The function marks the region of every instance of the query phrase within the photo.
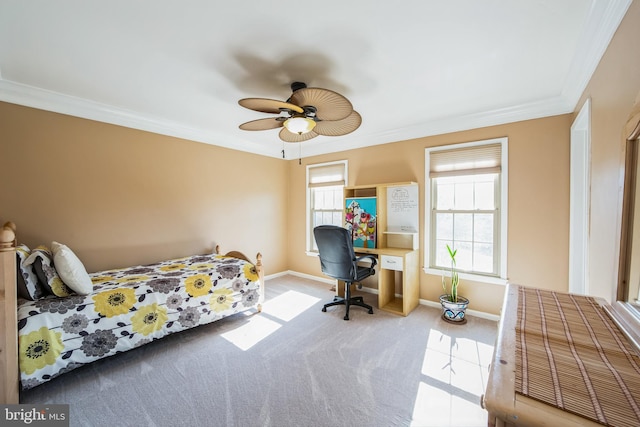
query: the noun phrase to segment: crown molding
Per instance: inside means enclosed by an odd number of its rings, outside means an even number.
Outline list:
[[[0,101],[34,108],[115,125],[188,140],[209,144],[271,157],[278,157],[278,153],[274,153],[263,145],[217,133],[188,126],[158,117],[154,117],[96,102],[6,80],[0,79]]]
[[[365,147],[426,137],[504,124],[570,113],[574,109],[564,97],[559,96],[551,99],[532,102],[525,104],[487,111],[472,113],[464,115],[447,117],[374,135],[351,137],[346,136],[338,140],[327,141],[320,144],[306,147],[302,145],[302,157],[306,157],[361,148]],[[285,150],[287,160],[298,159],[298,146],[291,144]]]
[[[567,99],[574,111],[578,102],[589,82],[633,0],[597,0],[592,3],[588,19],[575,52],[562,93],[563,98]]]
[[[203,130],[162,119],[67,95],[0,79],[0,100],[6,102],[87,119],[179,138],[204,143],[276,158],[282,158],[279,150],[275,152],[264,145],[241,139],[234,139],[229,136]],[[289,160],[365,147],[478,128],[567,113],[573,111],[572,105],[561,96],[553,99],[533,102],[527,104],[460,116],[453,116],[372,135],[348,135],[337,140],[323,141],[313,145],[285,144],[285,159]]]

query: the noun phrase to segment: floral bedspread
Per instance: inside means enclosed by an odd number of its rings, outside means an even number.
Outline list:
[[[26,390],[90,362],[137,347],[169,334],[211,322],[258,305],[261,299],[259,277],[254,265],[241,259],[212,254],[207,254],[171,260],[149,265],[126,268],[90,274],[94,285],[94,292],[88,296],[51,297],[33,301],[20,300],[18,310],[19,358],[22,390]]]

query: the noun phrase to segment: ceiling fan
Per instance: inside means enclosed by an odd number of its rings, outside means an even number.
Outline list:
[[[256,111],[279,115],[276,117],[254,120],[242,124],[238,127],[243,130],[256,131],[280,128],[279,136],[282,141],[291,143],[307,141],[319,135],[330,136],[340,136],[348,134],[356,130],[360,125],[362,121],[360,114],[355,111],[348,99],[336,92],[327,89],[317,88],[308,88],[305,83],[295,82],[291,84],[292,95],[286,102],[262,98],[245,98],[238,101],[241,106]]]

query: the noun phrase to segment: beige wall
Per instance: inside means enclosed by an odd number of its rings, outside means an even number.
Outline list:
[[[242,152],[4,103],[0,103],[1,156],[0,181],[0,221],[12,220],[17,224],[19,240],[31,247],[57,240],[70,246],[81,258],[89,271],[146,263],[206,251],[219,243],[223,250],[240,250],[253,259],[258,251],[262,251],[267,275],[287,269],[286,233],[288,217],[282,207],[287,205],[288,167],[284,161]]]
[[[570,114],[554,117],[406,141],[304,159],[301,166],[297,161],[290,161],[290,212],[305,212],[305,165],[343,159],[349,160],[349,185],[358,185],[405,181],[416,181],[419,185],[421,202],[424,201],[425,179],[424,164],[425,148],[435,146],[507,136],[509,140],[508,153],[509,170],[508,253],[508,277],[511,282],[557,290],[568,290],[569,142]],[[291,270],[322,277],[317,258],[305,255],[305,219],[303,215],[291,216],[289,264]],[[471,309],[498,314],[503,300],[504,286],[463,281],[459,292],[471,300]],[[441,293],[440,276],[420,273],[421,298],[436,301]],[[420,260],[422,266],[424,250],[424,206],[420,208]]]
[[[617,280],[620,238],[620,226],[622,195],[622,180],[624,165],[624,144],[623,129],[628,119],[640,90],[640,57],[638,50],[640,43],[640,2],[634,1],[630,7],[586,89],[577,107],[576,112],[581,108],[587,98],[591,99],[591,116],[592,126],[591,143],[592,147],[591,168],[591,187],[589,277],[589,293],[610,300],[614,300]]]

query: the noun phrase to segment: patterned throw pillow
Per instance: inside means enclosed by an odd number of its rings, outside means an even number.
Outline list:
[[[18,295],[25,299],[38,300],[44,296],[44,292],[41,286],[39,285],[37,276],[34,271],[31,265],[25,262],[32,252],[30,250],[26,245],[22,244],[17,246],[16,251],[17,257]]]
[[[60,297],[66,297],[72,295],[73,291],[62,281],[57,272],[54,265],[52,252],[46,246],[39,246],[33,250],[25,262],[27,264],[31,264],[40,284],[45,292]]]

